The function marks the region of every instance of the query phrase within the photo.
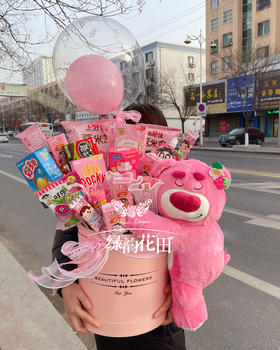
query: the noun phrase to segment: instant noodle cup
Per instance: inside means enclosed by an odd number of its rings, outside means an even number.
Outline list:
[[[147,126],[148,130],[147,140],[146,145],[146,152],[152,152],[156,153],[157,148],[164,144],[168,144],[175,149],[178,142],[178,138],[181,131],[180,129],[173,128],[162,126],[155,125],[151,124],[142,124]]]
[[[39,128],[39,124],[37,121],[36,123],[32,125],[25,130],[19,134],[15,136],[17,138],[21,140],[21,141],[25,146],[29,152],[34,152],[38,150],[39,149],[44,148],[48,149],[48,144],[47,139]]]

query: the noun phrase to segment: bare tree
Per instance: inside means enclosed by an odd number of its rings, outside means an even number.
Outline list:
[[[220,57],[222,61],[222,65],[225,72],[224,78],[228,78],[230,77],[234,78],[235,86],[240,100],[242,112],[245,122],[245,146],[248,146],[249,142],[249,137],[248,133],[249,121],[253,111],[255,111],[257,106],[258,92],[258,86],[256,82],[264,79],[267,73],[276,69],[280,62],[280,55],[276,52],[272,55],[268,57],[263,57],[267,55],[256,47],[252,47],[250,51],[247,51],[242,55],[240,51],[228,50],[226,56]],[[255,90],[252,89],[253,85]]]
[[[76,19],[85,15],[106,16],[113,16],[121,14],[126,14],[137,9],[140,13],[145,3],[145,0],[0,0],[0,69],[15,71],[20,71],[26,66],[29,61],[29,56],[33,53],[33,49],[35,45],[47,43],[53,40],[58,33],[50,30],[51,24],[56,24],[56,28],[63,28]],[[43,27],[45,33],[38,34]]]
[[[188,118],[192,115],[194,115],[194,107],[192,106],[184,105],[183,90],[183,86],[193,86],[194,80],[194,75],[192,75],[192,80],[188,74],[184,69],[182,64],[179,68],[173,67],[168,68],[158,74],[158,78],[156,82],[157,98],[157,103],[162,107],[175,107],[178,113],[181,123],[182,133],[185,133],[185,123]]]

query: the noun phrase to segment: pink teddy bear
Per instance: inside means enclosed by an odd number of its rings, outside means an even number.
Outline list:
[[[141,218],[130,218],[128,224],[131,229],[138,229],[133,232],[137,235],[159,233],[158,237],[165,238],[173,236],[172,245],[172,252],[169,256],[169,270],[171,279],[172,301],[172,312],[173,318],[177,325],[186,329],[195,330],[201,326],[207,319],[207,310],[203,293],[203,289],[214,281],[221,273],[225,265],[231,257],[224,251],[224,236],[217,222],[221,215],[225,204],[226,198],[224,189],[229,187],[231,177],[227,169],[218,162],[213,163],[211,167],[198,160],[192,159],[183,161],[163,160],[157,163],[152,172],[152,176],[159,178],[164,183],[158,188],[157,201],[159,215],[149,211]],[[140,231],[143,228],[149,231]]]

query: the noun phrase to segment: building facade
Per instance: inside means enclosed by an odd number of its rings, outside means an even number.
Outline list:
[[[33,88],[38,88],[44,85],[51,83],[55,81],[55,78],[53,70],[52,57],[46,56],[40,56],[32,62],[31,66],[24,70],[23,73],[23,80],[25,84],[27,84],[28,87]]]
[[[214,113],[208,113],[206,121],[208,136],[218,136],[227,125],[226,133],[236,127],[242,127],[245,123],[241,100],[235,85],[237,84],[244,94],[247,89],[250,101],[248,110],[252,112],[249,119],[249,126],[261,129],[267,137],[278,137],[280,94],[279,86],[280,62],[280,24],[278,19],[280,12],[280,0],[206,0],[206,36],[207,42],[215,43],[216,47],[206,46],[206,78],[207,84],[222,79],[226,80],[225,89],[225,105],[219,109],[217,104]],[[266,72],[262,74],[253,68],[251,72],[247,71],[244,77],[234,76],[235,67],[245,65],[252,62],[252,66],[256,66],[253,62],[268,61],[267,57],[275,62]]]

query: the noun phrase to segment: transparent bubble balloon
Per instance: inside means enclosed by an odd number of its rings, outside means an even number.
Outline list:
[[[144,59],[142,51],[138,43],[131,33],[121,24],[110,18],[95,16],[87,16],[73,22],[65,28],[58,38],[53,51],[53,59],[54,73],[57,81],[60,87],[68,99],[73,103],[86,110],[89,110],[94,113],[100,113],[100,111],[93,111],[94,107],[87,107],[87,104],[82,101],[85,96],[82,91],[93,94],[92,99],[96,98],[97,105],[100,101],[101,96],[95,96],[97,89],[93,89],[93,83],[94,79],[103,79],[99,83],[100,89],[106,89],[108,95],[115,90],[124,90],[120,98],[120,93],[116,93],[117,108],[122,110],[134,102],[143,87],[144,81]],[[96,59],[96,55],[99,56],[103,68],[102,75],[98,69],[99,66],[95,63]],[[108,113],[113,111],[108,109],[113,108],[112,104],[104,107],[103,113]],[[80,71],[83,77],[78,76]],[[80,97],[76,98],[81,90]],[[77,87],[74,86],[77,81]],[[109,89],[105,88],[109,85]]]

